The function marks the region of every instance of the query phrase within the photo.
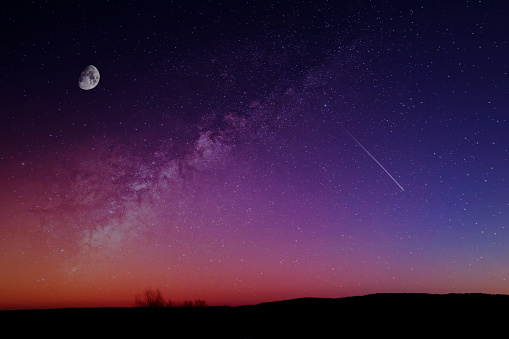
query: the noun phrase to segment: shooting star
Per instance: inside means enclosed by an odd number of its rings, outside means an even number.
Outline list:
[[[395,179],[383,166],[364,146],[342,125],[340,124],[343,129],[359,146],[376,162],[385,172],[398,186],[403,192],[404,190],[404,189]]]

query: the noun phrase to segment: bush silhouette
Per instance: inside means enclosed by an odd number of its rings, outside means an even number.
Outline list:
[[[193,302],[190,300],[185,300],[182,305],[182,307],[193,307]]]
[[[197,299],[193,302],[192,300],[186,300],[181,304],[176,303],[169,299],[167,303],[165,303],[164,297],[159,289],[147,288],[143,294],[139,294],[135,295],[134,307],[204,307],[208,306],[205,300]]]
[[[208,306],[206,302],[204,301],[206,300],[196,299],[195,301],[195,305],[193,306],[198,307],[204,307]]]
[[[148,287],[142,295],[137,294],[135,297],[134,306],[137,307],[164,307],[165,305],[164,297],[159,289],[154,290]]]

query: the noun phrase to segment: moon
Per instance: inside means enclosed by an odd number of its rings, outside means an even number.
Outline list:
[[[100,77],[99,71],[98,70],[95,66],[91,65],[89,65],[82,71],[80,76],[79,79],[79,87],[84,90],[90,90],[96,87],[99,81]]]

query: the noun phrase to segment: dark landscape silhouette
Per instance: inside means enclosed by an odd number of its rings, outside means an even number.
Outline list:
[[[0,312],[3,337],[23,337],[29,335],[49,334],[66,336],[87,335],[102,337],[140,336],[145,337],[155,336],[173,338],[332,338],[388,334],[405,336],[424,335],[442,337],[463,335],[489,337],[505,328],[507,306],[509,302],[509,295],[473,294],[373,294],[355,297],[335,298],[303,298],[232,307],[228,306],[205,306],[204,302],[180,304],[176,308],[161,304],[154,307],[108,308],[76,308],[41,310],[6,310]]]

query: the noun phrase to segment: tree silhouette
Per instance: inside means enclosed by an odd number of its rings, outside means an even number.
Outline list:
[[[158,289],[147,288],[142,294],[136,294],[133,306],[136,307],[204,307],[208,306],[205,300],[197,299],[193,302],[192,300],[186,300],[181,304],[173,302],[169,299],[166,303],[162,294],[160,290]]]
[[[193,307],[193,303],[192,300],[185,300],[182,305],[182,307]]]
[[[164,307],[165,305],[164,297],[159,289],[154,290],[148,287],[142,295],[137,294],[135,297],[134,306],[137,307]]]
[[[197,307],[206,307],[207,305],[208,304],[204,301],[206,300],[196,299],[195,302],[194,306]]]

